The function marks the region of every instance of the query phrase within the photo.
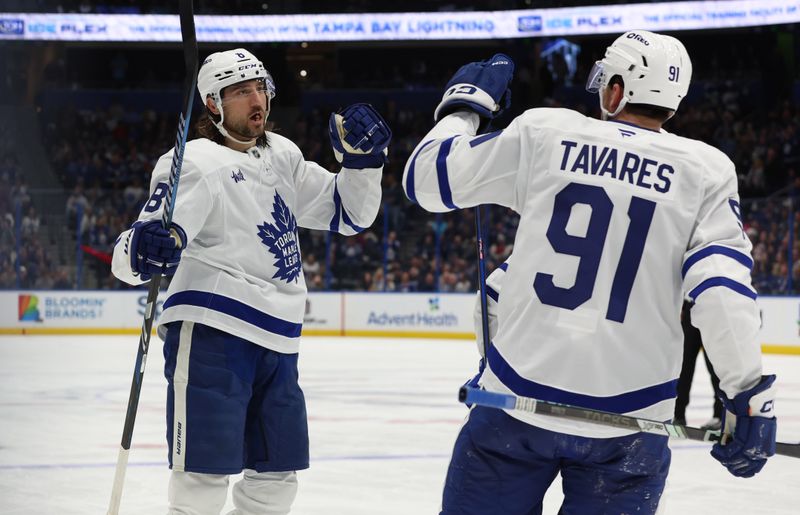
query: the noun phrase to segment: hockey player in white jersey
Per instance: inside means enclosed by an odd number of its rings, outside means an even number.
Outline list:
[[[218,515],[226,501],[229,475],[244,471],[244,477],[232,489],[236,515],[275,515],[288,513],[297,491],[296,471],[309,467],[308,433],[304,396],[298,384],[297,357],[307,294],[296,228],[303,227],[352,235],[373,223],[379,207],[381,175],[392,133],[380,115],[368,104],[355,104],[330,117],[330,138],[342,169],[337,175],[306,159],[290,140],[267,130],[267,120],[276,86],[262,63],[247,50],[237,49],[209,55],[199,71],[198,88],[207,110],[198,127],[202,137],[187,143],[170,232],[160,228],[172,152],[161,157],[153,171],[149,199],[136,222],[118,238],[113,257],[113,274],[129,284],[142,284],[155,272],[173,276],[158,327],[167,331],[164,347],[168,383],[167,428],[170,467],[169,514]]]
[[[434,116],[437,123],[411,155],[402,180],[408,197],[429,211],[440,212],[494,202],[519,212],[520,222],[496,307],[497,325],[480,383],[485,389],[664,421],[671,419],[683,347],[679,313],[684,295],[694,300],[693,322],[699,329],[725,394],[727,443],[714,445],[712,453],[734,476],[749,477],[758,472],[775,449],[774,376],[763,376],[757,336],[759,318],[750,277],[751,245],[741,226],[735,167],[723,153],[701,142],[679,137],[662,129],[688,91],[692,68],[686,49],[676,38],[635,30],[619,37],[593,69],[586,88],[598,93],[603,119],[596,120],[567,109],[531,109],[515,119],[506,129],[477,136],[478,129],[506,107],[514,63],[505,55],[463,66],[451,80]],[[541,514],[543,494],[559,472],[564,480],[562,514],[655,513],[671,460],[667,438],[533,414],[473,407],[456,441],[444,489],[442,514]]]

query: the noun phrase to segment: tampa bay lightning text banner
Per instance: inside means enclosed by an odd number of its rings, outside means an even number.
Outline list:
[[[217,16],[203,15],[195,17],[198,40],[205,42],[289,42],[312,41],[503,39],[510,38],[618,33],[635,29],[662,31],[729,28],[794,23],[800,21],[800,0],[721,0],[675,2],[501,11],[294,15]],[[124,15],[33,13],[0,13],[0,40],[139,41],[180,41],[181,34],[178,15]]]

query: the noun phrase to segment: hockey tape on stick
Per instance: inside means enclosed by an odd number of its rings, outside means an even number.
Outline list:
[[[169,178],[169,189],[162,214],[162,226],[167,230],[171,223],[179,182],[184,151],[188,137],[198,71],[198,54],[192,0],[180,0],[180,21],[184,53],[186,75],[184,85],[184,97],[183,110],[180,114]],[[108,514],[118,515],[132,437],[146,363],[153,323],[156,311],[155,307],[161,280],[161,274],[153,274],[149,286],[146,307],[142,325],[121,443],[117,463]]]
[[[719,440],[719,431],[714,431],[646,419],[586,408],[579,407],[508,394],[493,392],[464,386],[459,389],[459,401],[466,404],[473,404],[493,408],[519,411],[568,419],[634,431],[659,435],[674,438],[700,441],[715,442]],[[775,454],[800,458],[800,444],[792,444],[777,442]]]

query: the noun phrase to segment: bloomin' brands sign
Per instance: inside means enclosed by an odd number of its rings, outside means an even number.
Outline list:
[[[38,323],[72,320],[99,320],[103,318],[103,311],[107,301],[102,295],[94,295],[34,294],[18,294],[18,321]]]
[[[72,330],[88,328],[95,332],[103,328],[120,328],[136,324],[136,298],[142,294],[138,292],[57,291],[40,290],[42,291],[8,291],[0,292],[0,332],[13,332],[14,328],[33,331],[48,331],[52,328],[68,328]]]

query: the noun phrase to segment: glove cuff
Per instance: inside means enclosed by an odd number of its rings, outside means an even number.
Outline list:
[[[341,163],[343,167],[353,169],[365,169],[370,168],[374,169],[383,167],[388,160],[386,148],[385,150],[378,154],[352,154],[348,153],[340,154],[334,150],[336,157]]]
[[[176,223],[172,223],[169,231],[171,235],[176,241],[176,248],[181,249],[185,248],[187,243],[187,236],[184,230],[181,226]]]
[[[726,409],[738,416],[763,417],[768,418],[774,417],[774,407],[775,389],[773,385],[776,379],[775,375],[762,376],[761,381],[756,386],[738,394],[731,400],[724,396],[723,399]]]
[[[462,106],[474,111],[483,117],[491,117],[499,110],[499,106],[487,92],[472,84],[464,83],[459,83],[452,86],[445,92],[441,101],[434,112],[434,120],[437,122],[443,117],[451,112],[455,106]]]
[[[126,243],[125,249],[129,256],[129,261],[131,269],[135,274],[141,274],[138,261],[137,250],[141,236],[145,227],[153,223],[161,223],[152,220],[150,221],[140,221],[133,222]]]

